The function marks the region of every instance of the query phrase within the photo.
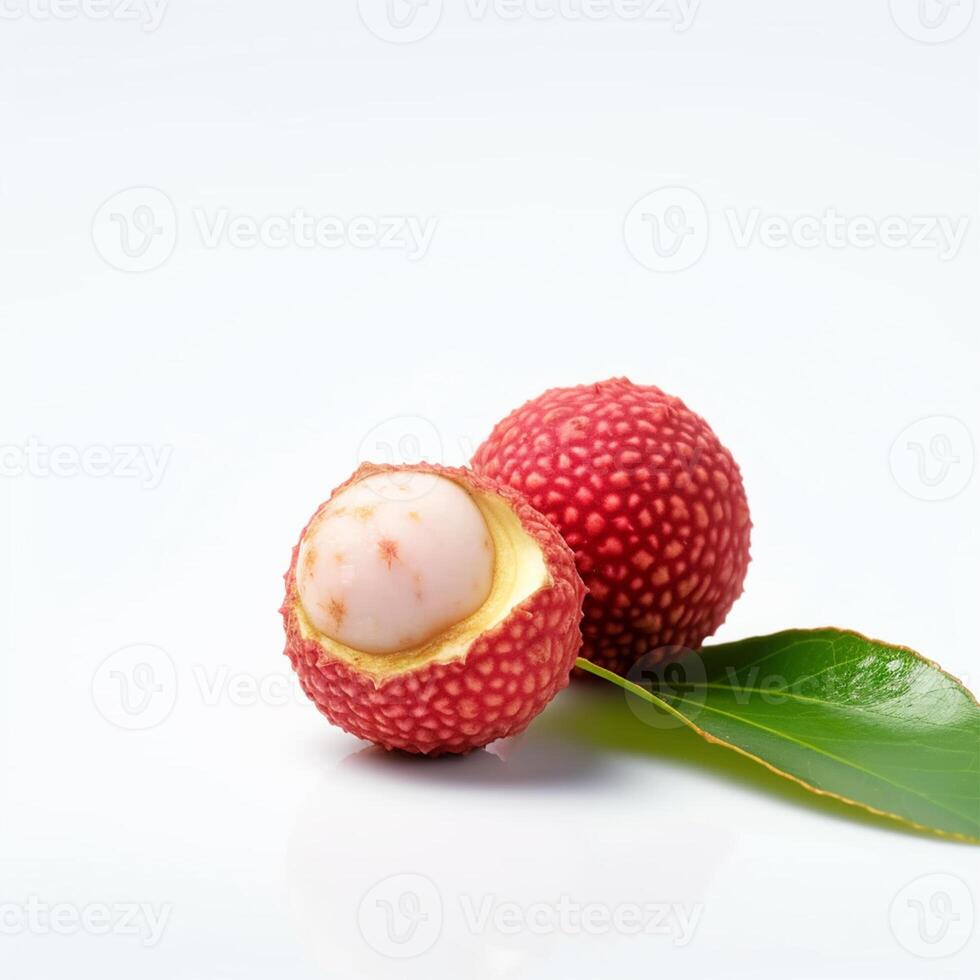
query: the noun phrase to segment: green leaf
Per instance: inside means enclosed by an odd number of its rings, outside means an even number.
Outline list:
[[[807,788],[921,829],[980,843],[980,707],[961,683],[915,652],[838,629],[788,631],[686,653],[675,665],[638,664],[627,680],[581,658],[577,666],[627,690],[632,709],[655,728],[684,723],[710,741],[735,750]]]

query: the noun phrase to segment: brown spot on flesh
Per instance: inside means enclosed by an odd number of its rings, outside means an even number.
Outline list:
[[[383,537],[378,544],[378,554],[390,570],[393,562],[399,560],[397,541]]]
[[[340,552],[335,552],[333,557],[336,564],[340,565],[344,564],[345,560],[345,556]]]
[[[311,547],[305,553],[303,561],[303,572],[308,578],[313,576],[317,559],[317,553],[315,549]]]
[[[320,608],[324,610],[334,621],[335,629],[340,629],[347,612],[346,606],[343,600],[339,600],[332,597],[325,603],[319,603]]]
[[[356,519],[363,521],[368,521],[373,517],[377,508],[375,505],[365,505],[355,508],[353,513]]]
[[[408,518],[414,522],[421,522],[421,515],[417,511],[413,510],[413,511],[408,512]]]
[[[420,574],[417,573],[413,575],[413,583],[415,587],[414,595],[417,601],[422,601],[423,597],[423,593],[421,588],[422,582],[422,578]]]

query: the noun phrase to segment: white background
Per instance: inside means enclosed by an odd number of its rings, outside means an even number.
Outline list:
[[[818,800],[682,733],[649,731],[647,753],[575,738],[588,725],[599,690],[566,692],[516,744],[435,764],[388,757],[331,728],[300,695],[283,656],[278,606],[292,543],[311,511],[358,463],[405,434],[418,436],[430,457],[460,464],[505,412],[548,387],[623,374],[678,394],[709,420],[741,464],[756,528],[746,591],[717,637],[728,640],[791,626],[843,625],[914,647],[978,687],[979,479],[971,478],[978,429],[978,60],[980,29],[966,0],[923,27],[914,1],[701,2],[692,21],[625,18],[630,3],[490,6],[432,0],[400,34],[379,3],[172,0],[160,25],[111,17],[52,18],[46,1],[4,0],[0,31],[0,325],[4,620],[0,688],[0,970],[10,978],[512,977],[845,978],[968,977],[980,963],[978,854]],[[261,220],[300,212],[348,223],[360,215],[437,222],[424,255],[380,246],[210,243],[202,231],[224,214]],[[694,936],[515,932],[468,922],[464,910],[558,902],[562,895],[606,908],[667,903],[698,916]],[[866,235],[807,247],[736,235],[753,213],[789,222],[835,211],[849,219],[966,222],[956,254]],[[168,915],[158,942],[123,925],[46,928],[23,912],[31,901],[77,910],[144,902]],[[408,961],[358,909],[408,894],[422,901],[424,951]],[[660,187],[681,188],[688,267],[668,272],[650,237],[677,196],[632,205]],[[960,918],[932,945],[888,911],[945,890]],[[137,226],[124,253],[121,225],[144,204],[157,231],[140,257]],[[165,462],[162,478],[121,463],[130,446]]]

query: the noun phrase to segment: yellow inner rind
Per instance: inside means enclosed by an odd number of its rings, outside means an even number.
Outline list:
[[[328,656],[346,663],[379,681],[430,663],[447,663],[464,657],[472,644],[479,636],[503,622],[512,610],[540,589],[552,583],[540,544],[524,528],[510,505],[499,496],[472,490],[459,483],[468,492],[481,512],[491,537],[495,556],[493,582],[487,599],[477,611],[424,644],[395,653],[373,654],[353,649],[323,634],[309,620],[298,597],[294,597],[301,635],[304,639],[316,641]]]

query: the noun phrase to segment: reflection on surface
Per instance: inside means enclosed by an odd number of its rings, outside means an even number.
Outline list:
[[[543,735],[557,736],[567,747],[585,745],[592,751],[611,752],[621,755],[640,756],[675,767],[683,767],[707,773],[728,783],[767,795],[788,805],[804,806],[840,819],[874,826],[897,833],[919,837],[932,836],[831,797],[811,792],[794,781],[776,774],[738,752],[710,743],[679,721],[673,728],[646,726],[625,704],[626,694],[600,682],[587,679],[578,684],[569,696],[546,712],[539,722]]]
[[[692,962],[705,894],[729,843],[724,833],[705,840],[682,814],[672,812],[658,766],[644,766],[638,780],[634,768],[599,744],[573,739],[545,725],[544,718],[578,693],[565,691],[524,735],[463,756],[427,759],[360,745],[338,764],[323,767],[322,780],[299,809],[286,854],[286,892],[293,922],[305,948],[327,976],[381,978],[577,976],[597,976],[626,969],[640,957],[681,977],[683,964]],[[664,916],[665,929],[654,936],[635,929],[632,918],[651,915],[648,905]],[[687,850],[671,846],[686,831],[694,846]],[[602,920],[586,927],[588,915]]]
[[[710,745],[687,728],[652,728],[631,712],[620,692],[586,680],[563,692],[524,735],[462,757],[422,758],[351,743],[352,752],[338,763],[321,765],[321,781],[299,809],[286,854],[286,894],[297,934],[325,976],[382,978],[596,976],[628,972],[640,958],[651,970],[680,978],[701,978],[717,942],[734,943],[756,913],[741,906],[742,885],[717,886],[756,872],[761,861],[777,876],[788,859],[807,867],[809,849],[785,850],[780,832],[760,819],[760,796],[798,813],[816,812],[815,831],[847,837],[845,827],[823,827],[825,816],[844,822],[860,837],[869,827],[912,834],[899,825],[810,792],[727,749]],[[646,915],[650,908],[664,914],[664,931],[633,933],[615,916]],[[598,932],[582,926],[585,908],[599,916]],[[730,815],[730,827],[702,816],[719,810]]]
[[[367,746],[355,751],[341,762],[339,768],[356,774],[363,773],[386,778],[444,785],[448,788],[516,788],[532,786],[555,788],[609,782],[613,777],[601,750],[587,744],[573,745],[559,735],[546,731],[540,718],[522,735],[492,743],[490,747],[461,756],[451,755],[429,758],[398,752],[391,752],[376,746]]]

